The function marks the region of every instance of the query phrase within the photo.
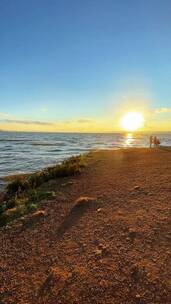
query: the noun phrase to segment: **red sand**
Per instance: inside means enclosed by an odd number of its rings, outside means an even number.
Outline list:
[[[0,231],[0,242],[1,246],[0,259],[0,304],[86,304],[90,303],[107,304],[130,304],[135,303],[144,304],[171,303],[171,273],[170,256],[171,224],[169,220],[171,197],[171,150],[153,149],[133,149],[131,150],[106,151],[97,152],[88,157],[88,166],[80,176],[50,182],[47,188],[57,192],[56,198],[50,201],[42,202],[40,206],[41,215],[32,216],[15,222],[11,228]],[[89,197],[93,200],[87,199],[88,205],[81,206],[74,202],[81,196]]]

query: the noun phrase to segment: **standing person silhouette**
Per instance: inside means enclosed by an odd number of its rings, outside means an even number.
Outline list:
[[[152,147],[153,141],[153,136],[150,136],[150,140],[149,138],[150,144],[150,149]]]
[[[160,139],[158,137],[156,141],[156,146],[159,147],[160,145]]]
[[[158,143],[157,145],[158,141],[156,136],[155,135],[153,142],[154,142],[154,146],[157,147]]]

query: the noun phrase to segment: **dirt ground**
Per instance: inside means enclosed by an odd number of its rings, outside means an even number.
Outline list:
[[[52,181],[43,187],[55,191],[56,197],[48,201],[43,201],[40,205],[39,212],[17,221],[10,227],[0,230],[0,304],[131,304],[135,303],[144,304],[171,304],[171,222],[169,218],[171,201],[171,149],[127,149],[114,151],[102,151],[91,153],[87,158],[87,166],[79,176]]]

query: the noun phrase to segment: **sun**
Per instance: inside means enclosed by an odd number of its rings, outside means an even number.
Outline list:
[[[132,132],[137,130],[143,127],[144,123],[144,118],[142,114],[143,113],[137,112],[128,112],[128,113],[124,115],[121,119],[121,125],[122,129],[126,130],[124,131]]]

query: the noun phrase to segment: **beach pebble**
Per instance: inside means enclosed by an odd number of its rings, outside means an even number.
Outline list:
[[[81,196],[83,197],[79,197],[75,202],[75,208],[77,205],[77,209],[79,207],[88,206],[86,207],[94,206],[98,203],[96,198],[92,197],[87,197]]]
[[[136,294],[136,298],[139,299],[142,297],[138,294]]]
[[[37,211],[32,214],[32,218],[35,218],[44,217],[46,214],[44,210],[39,210]]]
[[[102,254],[102,250],[100,249],[96,249],[95,251],[95,255],[98,256]]]
[[[123,213],[123,211],[119,210],[118,211],[118,215],[122,215]]]
[[[135,187],[134,185],[134,190],[140,190],[142,188],[140,186],[136,185]]]
[[[46,214],[44,210],[39,210],[33,213],[28,217],[25,217],[23,221],[22,221],[24,226],[26,227],[30,227],[34,224],[41,219],[45,217]]]
[[[107,246],[103,244],[100,244],[98,245],[99,249],[104,250],[108,249],[107,248]]]

